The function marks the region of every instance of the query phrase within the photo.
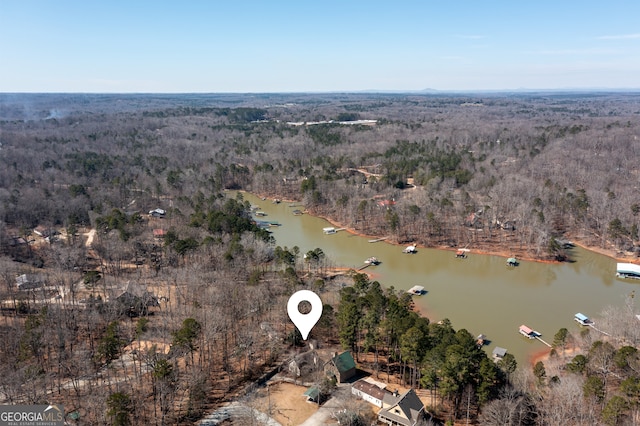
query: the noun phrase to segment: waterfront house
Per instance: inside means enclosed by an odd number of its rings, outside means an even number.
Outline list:
[[[378,414],[378,420],[391,426],[413,426],[428,418],[424,405],[412,388],[404,394],[398,397],[396,402],[388,407],[381,410]]]

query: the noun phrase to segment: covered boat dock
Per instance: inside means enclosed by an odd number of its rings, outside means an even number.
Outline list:
[[[616,276],[622,278],[629,278],[640,279],[640,266],[632,263],[617,263]]]
[[[574,316],[574,320],[580,324],[581,325],[585,326],[589,326],[593,325],[593,322],[586,316],[581,313],[576,313]]]

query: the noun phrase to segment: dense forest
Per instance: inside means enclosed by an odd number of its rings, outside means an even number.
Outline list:
[[[321,266],[322,249],[300,254],[298,248],[276,247],[268,232],[252,221],[247,202],[224,191],[242,189],[264,196],[298,201],[306,210],[361,233],[433,247],[466,247],[544,260],[569,261],[564,242],[570,240],[635,256],[638,250],[640,93],[421,94],[103,95],[0,94],[0,290],[2,297],[0,398],[9,403],[61,402],[85,424],[188,424],[282,363],[301,340],[286,318],[286,298],[297,288],[336,293],[337,303],[328,307],[314,333],[359,355],[381,357],[373,368],[399,375],[406,385],[433,389],[433,412],[444,406],[447,420],[466,418],[484,424],[618,424],[638,418],[638,339],[633,330],[634,306],[603,314],[613,336],[611,342],[559,331],[554,342],[558,370],[542,365],[516,372],[514,359],[492,363],[465,329],[455,331],[446,321],[435,325],[411,311],[410,301],[358,274],[347,277],[352,285],[341,289]],[[582,348],[582,354],[564,361],[567,348]],[[556,406],[578,394],[583,404]]]
[[[399,242],[411,241],[426,246],[464,246],[511,251],[535,258],[565,258],[559,239],[574,238],[588,245],[632,251],[638,239],[637,157],[640,98],[637,94],[535,94],[506,96],[348,95],[172,96],[98,95],[3,95],[0,182],[1,216],[9,227],[45,225],[90,224],[91,215],[114,207],[124,209],[134,200],[140,208],[159,205],[179,215],[188,215],[194,207],[180,200],[186,194],[206,194],[240,187],[264,195],[303,200],[307,209],[363,233],[385,235]],[[374,124],[355,120],[376,120]],[[173,200],[172,207],[161,200]]]

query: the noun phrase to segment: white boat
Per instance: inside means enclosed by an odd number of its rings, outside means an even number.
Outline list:
[[[334,234],[338,231],[334,228],[336,227],[327,227],[323,228],[323,233],[326,234]]]
[[[417,253],[417,249],[415,245],[408,245],[403,251],[403,253],[408,253],[412,254]]]
[[[366,264],[373,265],[377,265],[381,263],[377,258],[372,256],[372,257],[367,258],[364,262]]]
[[[416,285],[407,291],[408,294],[417,295],[421,295],[425,294],[425,288],[422,286],[418,286]]]

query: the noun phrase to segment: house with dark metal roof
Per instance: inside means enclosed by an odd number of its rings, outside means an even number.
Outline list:
[[[396,403],[387,408],[383,408],[378,414],[378,420],[391,426],[413,426],[419,424],[420,421],[429,417],[422,402],[413,389],[411,389],[398,398]]]
[[[158,297],[147,291],[145,287],[136,283],[128,282],[125,289],[120,291],[110,298],[110,302],[117,306],[121,312],[132,317],[144,315],[148,312],[148,308],[161,306],[159,305]]]

